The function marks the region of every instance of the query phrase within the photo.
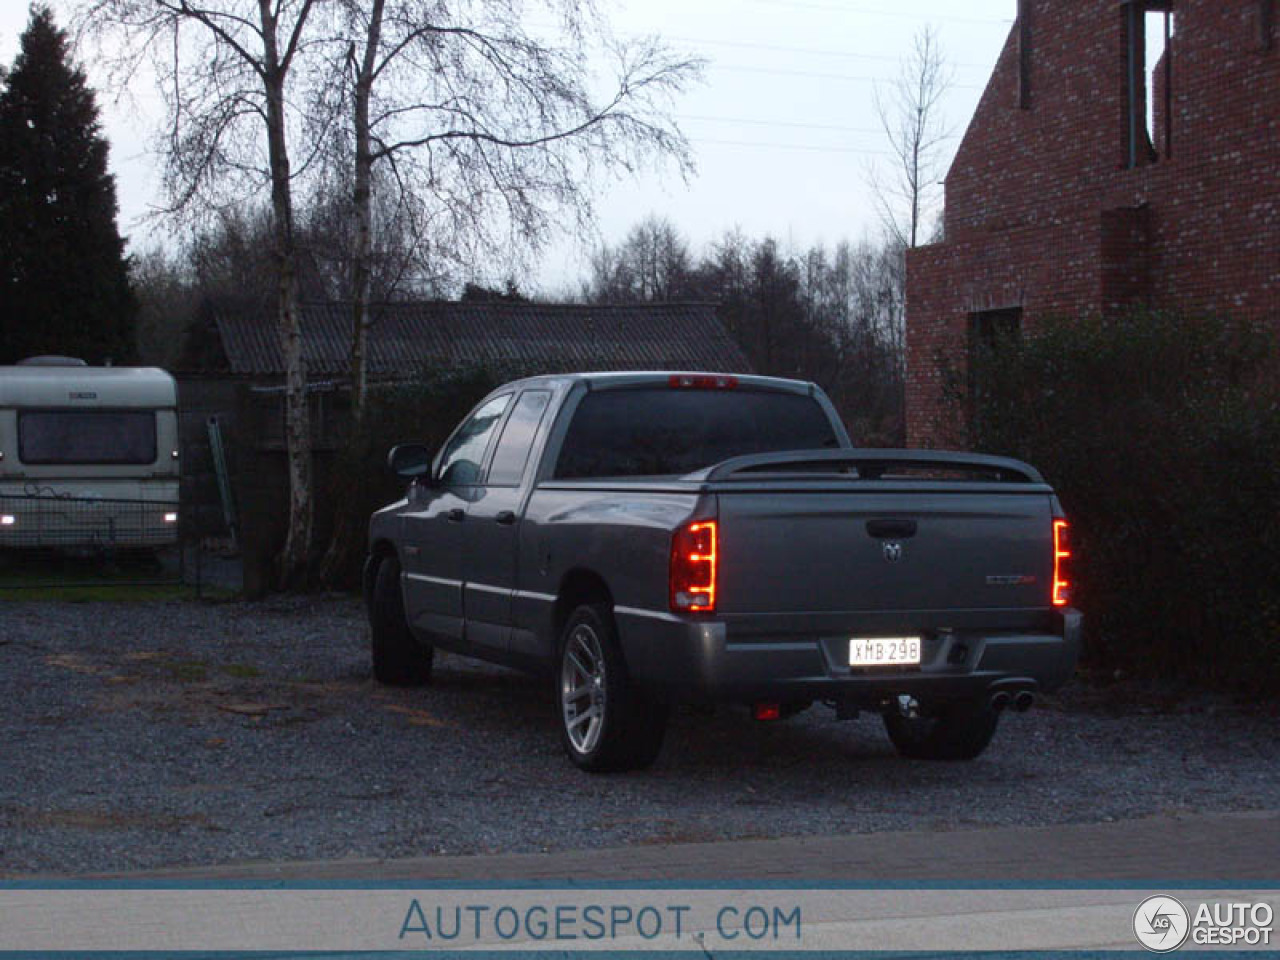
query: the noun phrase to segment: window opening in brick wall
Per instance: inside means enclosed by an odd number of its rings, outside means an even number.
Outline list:
[[[1172,0],[1128,0],[1124,3],[1126,59],[1126,162],[1129,167],[1141,166],[1172,154],[1172,41],[1175,30],[1175,18]]]

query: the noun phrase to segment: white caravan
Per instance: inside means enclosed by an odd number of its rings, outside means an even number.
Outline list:
[[[176,382],[167,372],[155,368],[91,367],[71,358],[39,357],[11,366],[0,366],[0,547],[155,548],[178,542],[179,458]]]

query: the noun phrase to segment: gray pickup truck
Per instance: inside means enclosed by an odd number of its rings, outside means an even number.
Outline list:
[[[957,453],[855,448],[826,396],[813,384],[765,377],[678,373],[603,373],[538,377],[504,385],[482,401],[436,454],[421,445],[401,444],[388,455],[391,469],[410,481],[406,497],[372,515],[365,579],[375,678],[395,685],[427,682],[436,647],[554,678],[562,742],[573,763],[592,772],[648,766],[660,750],[670,703],[685,701],[744,703],[759,721],[784,718],[820,700],[848,718],[865,709],[882,714],[892,742],[905,756],[953,760],[974,758],[988,745],[1004,708],[1027,709],[1038,692],[1052,691],[1071,677],[1077,657],[1081,617],[1071,606],[1067,524],[1053,491],[1033,468],[1015,460]]]

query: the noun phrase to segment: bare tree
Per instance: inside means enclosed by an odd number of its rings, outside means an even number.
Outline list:
[[[379,188],[394,192],[394,209],[411,224],[416,254],[472,269],[478,253],[537,251],[555,225],[567,221],[582,229],[592,222],[592,178],[599,171],[631,170],[650,160],[674,159],[684,172],[691,168],[690,150],[669,114],[672,99],[698,76],[702,62],[677,56],[654,38],[615,43],[591,0],[481,0],[464,6],[429,0],[343,0],[337,33],[349,39],[344,53],[355,228],[352,289],[354,294],[351,369],[354,408],[358,419],[365,396],[367,339],[372,321],[370,261],[376,232],[374,194]],[[531,26],[530,12],[557,21],[555,30]],[[597,68],[607,62],[609,71],[602,79]]]
[[[77,20],[81,32],[96,35],[114,67],[114,79],[122,86],[148,67],[153,70],[169,114],[160,140],[169,213],[198,216],[243,202],[244,197],[268,187],[270,193],[276,317],[285,369],[286,440],[290,483],[289,527],[280,569],[281,585],[295,583],[305,574],[311,546],[313,513],[311,439],[298,309],[297,255],[294,232],[294,171],[289,143],[297,128],[287,91],[296,60],[306,45],[313,0],[83,0]]]
[[[131,282],[138,300],[139,308],[135,331],[135,355],[139,364],[173,368],[181,362],[187,330],[195,314],[196,302],[189,266],[179,257],[157,246],[131,257]]]
[[[868,177],[885,230],[900,248],[907,249],[919,245],[929,217],[934,213],[940,178],[945,171],[946,143],[950,136],[942,111],[942,101],[950,86],[952,77],[935,30],[926,26],[915,36],[911,53],[902,63],[899,75],[886,90],[877,85],[874,94],[874,104],[892,153],[892,168],[886,175],[875,166],[869,168]]]
[[[298,210],[298,249],[304,266],[302,298],[347,303],[356,302],[354,267],[357,223],[351,191],[350,169],[331,169],[311,192],[309,202]],[[371,231],[365,255],[369,300],[376,303],[415,297],[439,297],[447,295],[450,278],[433,272],[430,265],[418,257],[412,227],[396,204],[393,189],[372,189],[370,222],[377,225]]]
[[[693,264],[687,243],[670,220],[654,215],[650,215],[630,229],[620,247],[600,246],[591,256],[591,277],[583,292],[585,299],[595,302],[634,302],[667,301],[693,295]]]

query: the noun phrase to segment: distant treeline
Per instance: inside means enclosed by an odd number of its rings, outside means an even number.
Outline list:
[[[904,314],[904,260],[902,248],[890,243],[841,243],[830,251],[820,246],[801,252],[785,252],[775,238],[754,239],[732,231],[696,255],[668,220],[650,218],[635,226],[620,245],[602,247],[595,255],[581,295],[589,302],[700,300],[719,303],[719,315],[739,341],[758,373],[813,380],[833,397],[856,443],[863,445],[897,445],[903,442]]]

